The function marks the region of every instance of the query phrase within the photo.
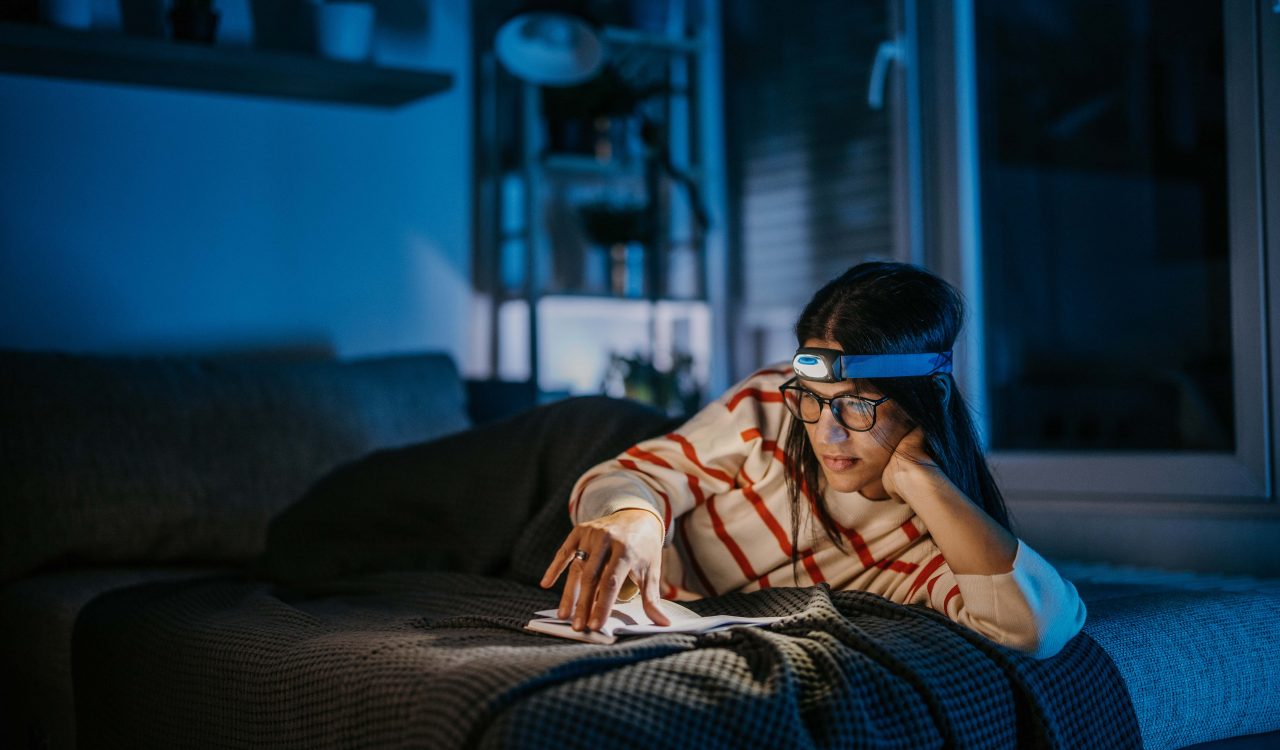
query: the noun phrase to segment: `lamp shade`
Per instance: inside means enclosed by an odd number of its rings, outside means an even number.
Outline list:
[[[598,73],[604,63],[604,46],[595,28],[585,20],[566,13],[535,11],[514,16],[500,27],[495,38],[495,51],[499,60],[510,73],[526,82],[547,86],[572,86],[591,79]]]

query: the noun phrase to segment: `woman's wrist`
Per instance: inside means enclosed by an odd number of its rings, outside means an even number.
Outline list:
[[[665,538],[666,527],[663,519],[653,508],[644,508],[631,506],[614,511],[611,515],[642,513],[650,515],[657,520],[662,534]]]
[[[658,521],[660,538],[665,538],[665,525],[659,515],[652,509],[636,507],[626,507],[613,512],[609,516],[618,516],[623,515],[637,517],[650,516]],[[617,598],[618,602],[629,602],[639,594],[639,585],[629,573],[619,591]]]

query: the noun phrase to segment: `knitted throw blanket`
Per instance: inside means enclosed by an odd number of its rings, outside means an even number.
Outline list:
[[[533,611],[554,606],[556,595],[524,584],[463,574],[397,573],[349,579],[295,602],[265,583],[226,580],[142,586],[103,596],[87,608],[77,625],[74,655],[78,733],[82,747],[125,748],[653,748],[927,748],[1141,748],[1140,734],[1126,688],[1105,651],[1081,633],[1053,658],[1041,662],[1003,648],[925,608],[899,605],[867,593],[780,588],[689,603],[700,614],[789,615],[768,628],[742,628],[699,636],[673,634],[626,639],[609,646],[575,643],[520,630]]]
[[[564,494],[582,469],[665,426],[652,415],[596,400],[541,410],[474,437],[477,457],[492,450],[497,434],[510,445],[554,436],[555,450],[526,452],[541,467],[509,465],[503,475],[554,489],[538,508],[518,482],[499,496],[479,480],[455,481],[448,495],[429,498],[437,507],[459,502],[480,515],[518,507],[523,531],[510,545],[503,576],[416,570],[374,572],[364,559],[358,572],[292,588],[260,580],[227,578],[143,585],[106,594],[84,608],[77,622],[72,653],[79,743],[86,748],[636,748],[1141,748],[1139,730],[1127,689],[1109,657],[1087,634],[1080,634],[1052,659],[1039,661],[1000,646],[924,607],[897,605],[871,593],[831,591],[828,587],[777,588],[686,603],[698,613],[786,617],[776,624],[700,635],[671,634],[625,639],[609,646],[571,642],[522,630],[535,611],[555,607],[559,594],[531,585],[568,529]],[[406,473],[393,487],[433,486],[432,473],[483,477],[494,472],[482,458],[467,466],[469,436],[461,435],[437,452],[424,444],[368,466]],[[609,436],[574,433],[585,410],[597,426],[613,415]],[[332,481],[325,503],[340,501]],[[412,501],[406,488],[395,502]],[[291,537],[305,542],[305,528]]]

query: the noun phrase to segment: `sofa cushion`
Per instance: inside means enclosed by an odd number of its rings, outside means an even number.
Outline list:
[[[55,563],[83,561],[114,563],[145,561],[247,562],[261,553],[268,519],[332,467],[377,448],[416,442],[468,427],[462,385],[452,360],[441,354],[408,355],[362,360],[245,360],[175,357],[119,357],[0,351],[0,495],[4,502],[0,536],[0,581]]]
[[[260,572],[281,584],[304,588],[347,575],[400,570],[432,570],[503,576],[529,583],[536,582],[570,527],[566,500],[574,482],[585,470],[642,440],[671,430],[680,422],[637,402],[598,396],[572,398],[548,404],[502,421],[418,445],[379,451],[337,469],[315,484],[302,498],[272,521]]]
[[[146,566],[142,567],[81,568],[33,575],[0,586],[0,706],[5,706],[4,721],[0,721],[0,747],[21,748],[76,748],[75,734],[76,724],[71,652],[73,631],[83,608],[100,595],[133,586],[163,581],[187,581],[235,575],[235,569],[226,568]]]
[[[1280,730],[1280,579],[1154,570],[1099,563],[1060,561],[1056,567],[1076,586],[1090,613],[1084,629],[1112,658],[1129,688],[1146,750],[1169,750],[1226,738]]]

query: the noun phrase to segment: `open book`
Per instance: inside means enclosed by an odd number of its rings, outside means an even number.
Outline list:
[[[780,621],[783,617],[738,617],[726,615],[702,616],[672,601],[662,600],[658,604],[672,624],[665,626],[654,624],[644,611],[641,597],[637,596],[628,602],[618,602],[614,607],[610,616],[598,631],[576,631],[572,629],[572,620],[556,618],[557,611],[553,609],[535,612],[538,617],[526,624],[526,629],[550,635],[593,643],[606,644],[614,643],[619,636],[655,634],[660,633],[704,633],[739,625],[758,626]]]

